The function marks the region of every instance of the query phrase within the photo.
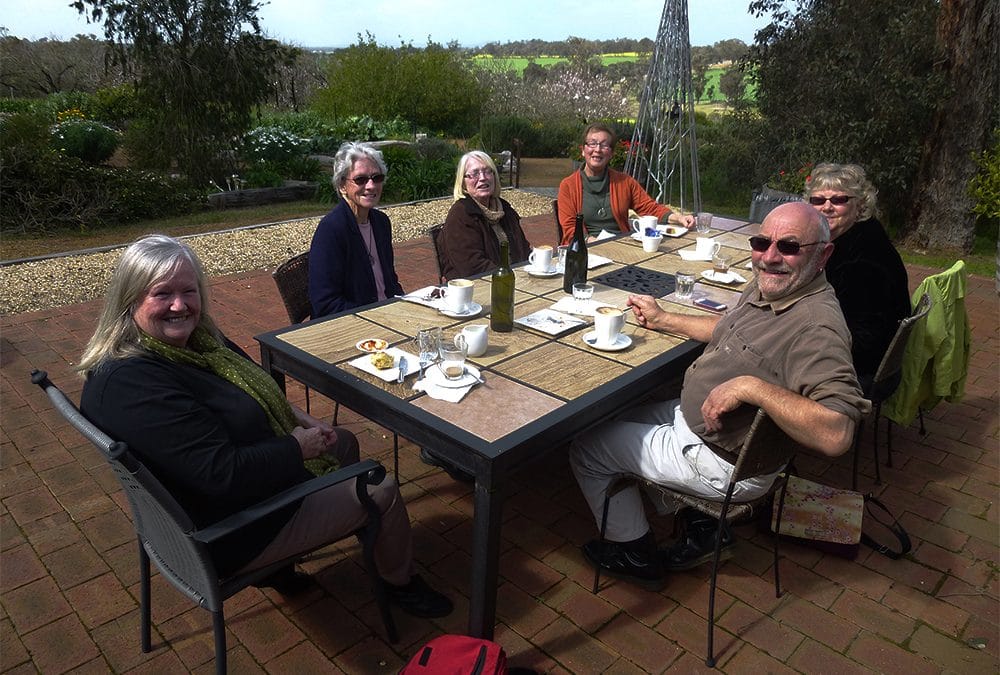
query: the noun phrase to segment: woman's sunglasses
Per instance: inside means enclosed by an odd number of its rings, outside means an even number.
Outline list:
[[[818,206],[822,206],[828,201],[834,205],[843,205],[854,197],[851,195],[835,195],[830,197],[814,196],[809,196],[808,201],[811,205]]]
[[[770,247],[773,242],[781,255],[793,256],[799,254],[801,248],[817,244],[826,243],[821,241],[806,243],[801,243],[789,240],[773,240],[769,238],[761,236],[753,236],[749,238],[749,243],[753,251],[761,253],[766,252]]]
[[[376,184],[380,184],[384,181],[386,176],[383,174],[374,174],[372,175],[361,175],[350,178],[347,179],[359,187],[363,187],[367,185],[370,180]]]

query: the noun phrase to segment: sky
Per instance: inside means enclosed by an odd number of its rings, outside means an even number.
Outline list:
[[[373,0],[350,2],[339,0],[269,0],[258,11],[264,33],[283,42],[305,48],[341,47],[356,43],[358,33],[372,32],[379,44],[394,46],[405,40],[421,47],[430,39],[443,45],[453,40],[468,48],[488,43],[533,39],[556,41],[572,36],[595,40],[622,37],[655,39],[664,4],[658,0],[497,0],[481,3],[452,0]],[[0,25],[12,36],[33,40],[44,38],[65,40],[82,33],[104,37],[101,25],[90,24],[65,0],[0,0]],[[734,38],[752,44],[755,31],[767,23],[748,14],[749,0],[688,0],[690,43],[696,47]]]

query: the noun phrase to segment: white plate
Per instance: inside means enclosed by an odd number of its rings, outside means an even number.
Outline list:
[[[687,233],[686,228],[670,225],[658,225],[656,229],[664,236],[673,237],[680,237]],[[637,241],[642,241],[642,235],[637,232],[633,232],[630,237]]]
[[[388,342],[383,339],[371,339],[360,340],[356,344],[356,348],[360,351],[368,353],[373,353],[379,351],[384,351],[388,346]]]
[[[391,347],[385,352],[394,358],[394,366],[386,369],[378,369],[371,363],[369,354],[365,354],[349,362],[349,364],[363,371],[373,375],[387,382],[397,382],[399,373],[398,366],[401,359],[405,359],[407,364],[407,377],[418,372],[419,368],[419,357],[395,347]]]
[[[462,318],[476,316],[482,311],[483,307],[479,304],[474,302],[470,302],[469,305],[464,312],[454,312],[448,309],[444,308],[439,309],[439,311],[447,316],[455,318]]]
[[[542,270],[529,266],[524,268],[525,270],[530,276],[544,278],[553,277],[561,273],[554,264],[547,270]]]
[[[723,273],[718,273],[713,270],[706,270],[701,272],[701,275],[704,279],[718,283],[728,284],[735,283],[745,283],[746,279],[739,274],[731,270]]]
[[[605,257],[590,253],[592,254],[588,254],[588,270],[614,262],[609,258]]]
[[[455,380],[451,380],[446,377],[441,369],[439,364],[426,369],[425,372],[425,378],[434,385],[446,388],[459,388],[478,383],[478,379],[480,375],[480,371],[474,367],[466,363],[465,367],[466,371],[462,378]]]
[[[632,341],[629,336],[619,333],[615,343],[608,345],[604,345],[598,344],[596,331],[592,331],[582,335],[582,340],[590,347],[603,351],[621,351],[631,346]]]

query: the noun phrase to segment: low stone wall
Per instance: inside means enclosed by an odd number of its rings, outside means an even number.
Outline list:
[[[317,183],[304,183],[273,188],[259,188],[229,191],[211,194],[208,198],[209,205],[214,208],[221,209],[260,205],[263,204],[311,199],[316,195]]]

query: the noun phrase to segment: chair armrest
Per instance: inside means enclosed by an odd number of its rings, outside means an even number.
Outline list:
[[[309,495],[326,488],[352,479],[363,480],[368,484],[379,484],[386,474],[384,467],[379,463],[369,459],[347,466],[336,471],[293,486],[261,502],[192,533],[194,539],[203,543],[210,543],[252,524],[268,514],[294,503]]]

